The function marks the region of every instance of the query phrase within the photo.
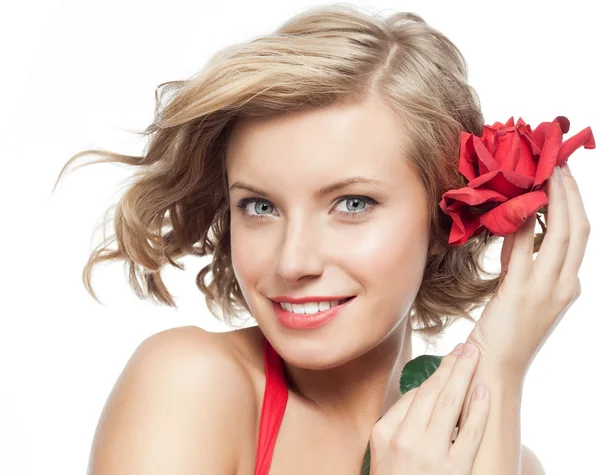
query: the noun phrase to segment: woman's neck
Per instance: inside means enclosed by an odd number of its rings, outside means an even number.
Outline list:
[[[408,319],[404,319],[382,342],[366,353],[338,367],[325,370],[307,370],[295,367],[284,361],[283,365],[291,396],[298,398],[301,404],[305,404],[318,413],[326,423],[358,435],[368,434],[377,420],[400,398],[399,383],[401,372],[405,364],[412,359],[411,329],[408,324]]]

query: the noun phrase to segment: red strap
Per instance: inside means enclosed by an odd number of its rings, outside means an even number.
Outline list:
[[[266,383],[259,430],[258,449],[256,462],[255,475],[268,475],[271,463],[276,440],[279,429],[286,407],[288,396],[288,389],[281,358],[265,337],[264,346],[264,354]]]

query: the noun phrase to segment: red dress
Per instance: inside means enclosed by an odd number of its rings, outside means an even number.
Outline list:
[[[288,390],[287,383],[283,369],[282,359],[265,337],[264,344],[264,361],[266,381],[260,424],[258,442],[258,448],[256,462],[255,475],[268,475],[271,463],[276,440],[279,429],[286,407],[288,396]]]

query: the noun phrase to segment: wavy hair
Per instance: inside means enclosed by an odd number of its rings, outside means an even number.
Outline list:
[[[59,173],[53,191],[67,168],[77,159],[88,154],[100,157],[86,164],[112,162],[135,166],[133,179],[116,205],[104,213],[105,226],[114,207],[114,232],[94,249],[83,269],[82,280],[88,292],[98,301],[91,284],[91,268],[102,261],[123,260],[128,267],[130,286],[139,298],[151,298],[162,304],[177,307],[162,278],[161,269],[168,264],[184,270],[178,259],[188,255],[213,257],[196,275],[196,283],[213,315],[231,326],[249,310],[233,272],[230,244],[230,205],[228,201],[225,150],[235,120],[246,117],[267,117],[349,101],[360,101],[375,92],[382,95],[399,115],[408,138],[407,157],[416,168],[429,197],[430,243],[422,284],[410,310],[410,325],[429,345],[458,317],[475,322],[469,313],[484,304],[496,291],[501,277],[484,271],[481,260],[493,238],[486,229],[461,246],[448,246],[451,219],[439,209],[440,196],[449,189],[465,186],[466,181],[458,171],[460,130],[480,135],[484,124],[478,96],[467,80],[467,64],[462,54],[448,38],[414,13],[398,12],[385,17],[364,12],[347,4],[338,3],[309,9],[290,18],[272,33],[224,48],[211,56],[203,68],[188,79],[166,82],[156,87],[154,121],[140,134],[149,140],[141,156],[124,155],[103,150],[85,150],[71,157]],[[116,249],[108,247],[116,241]]]

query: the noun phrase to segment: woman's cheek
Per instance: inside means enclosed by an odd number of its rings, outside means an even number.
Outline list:
[[[396,260],[411,252],[427,244],[427,236],[414,221],[414,217],[404,220],[400,218],[392,219],[387,217],[367,222],[351,230],[345,240],[349,245],[353,240],[355,245],[351,250],[350,246],[346,246],[347,252],[352,252],[353,256],[366,262],[388,262],[392,259]]]
[[[416,216],[406,220],[398,220],[384,219],[356,230],[356,234],[352,239],[356,244],[353,248],[346,247],[348,263],[362,279],[371,282],[376,282],[380,285],[390,285],[398,289],[402,282],[419,284],[423,274],[427,253],[428,238],[425,223],[421,224]]]
[[[239,284],[244,290],[249,287],[252,288],[260,275],[264,274],[265,270],[264,266],[268,264],[269,260],[268,254],[270,247],[265,241],[264,233],[250,232],[241,225],[233,225],[231,229],[231,254],[234,273]]]

